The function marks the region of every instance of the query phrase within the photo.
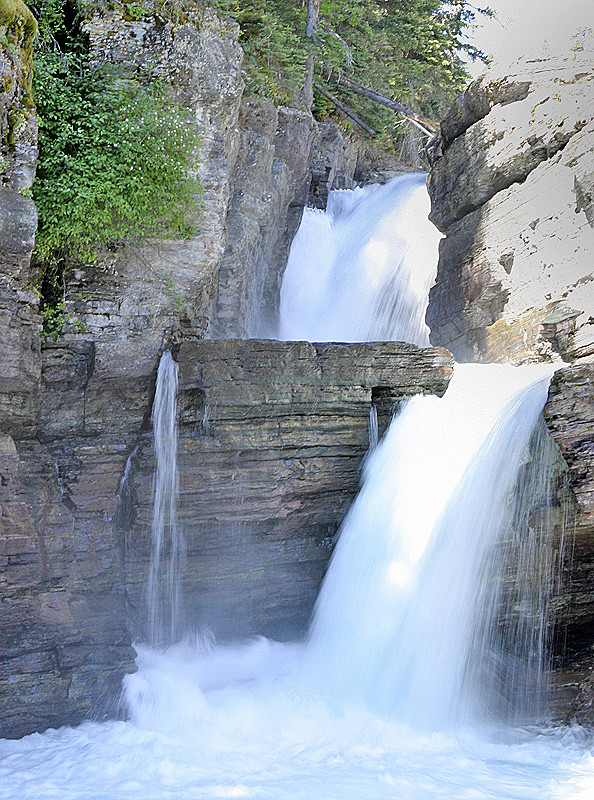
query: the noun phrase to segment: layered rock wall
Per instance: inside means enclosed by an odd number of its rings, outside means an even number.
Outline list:
[[[180,372],[179,415],[180,522],[187,541],[187,566],[183,577],[187,620],[194,629],[206,626],[220,638],[262,634],[288,639],[305,631],[338,527],[357,491],[360,465],[369,444],[369,420],[372,403],[379,406],[380,424],[385,424],[396,404],[415,393],[444,393],[452,370],[452,356],[442,349],[421,350],[411,345],[393,343],[345,345],[251,340],[206,341],[181,344],[178,355]],[[127,557],[129,599],[139,613],[135,620],[142,635],[145,625],[143,595],[150,546],[151,490],[153,467],[152,439],[149,435],[141,441],[129,476],[132,516]]]
[[[555,705],[559,716],[567,719],[576,718],[583,722],[593,722],[594,683],[592,653],[594,645],[594,595],[592,591],[592,577],[594,570],[594,364],[586,362],[567,367],[556,372],[552,380],[544,415],[549,431],[557,443],[567,466],[572,508],[566,526],[567,550],[562,574],[563,614],[561,621],[564,640],[555,676]]]

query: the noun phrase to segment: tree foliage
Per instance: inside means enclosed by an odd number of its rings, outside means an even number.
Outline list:
[[[482,53],[468,43],[467,33],[478,15],[490,11],[473,8],[466,0],[445,3],[439,0],[328,0],[321,0],[318,29],[315,43],[316,81],[341,97],[377,131],[394,125],[394,116],[342,88],[331,87],[326,78],[334,70],[343,71],[359,82],[412,107],[426,117],[439,118],[468,79],[462,56],[465,52],[470,58],[485,58]],[[238,20],[241,28],[241,41],[246,53],[246,71],[248,90],[266,94],[282,102],[298,102],[308,49],[304,34],[308,0],[214,0],[214,6]],[[329,112],[331,105],[319,93],[316,98],[317,113],[322,116]]]

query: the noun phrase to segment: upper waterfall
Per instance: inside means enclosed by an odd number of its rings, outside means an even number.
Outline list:
[[[302,222],[293,242],[280,293],[279,339],[325,341],[404,341],[423,346],[429,346],[429,331],[424,321],[429,289],[435,279],[440,233],[428,219],[430,205],[423,173],[397,177],[383,186],[330,192],[326,212],[305,208]]]

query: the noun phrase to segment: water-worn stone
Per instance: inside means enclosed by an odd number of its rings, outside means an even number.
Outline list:
[[[518,361],[562,358],[569,360],[594,354],[594,236],[593,221],[594,85],[591,63],[579,53],[567,58],[522,62],[506,76],[485,75],[469,87],[442,123],[440,136],[430,145],[431,174],[429,184],[432,206],[431,218],[446,235],[441,245],[437,281],[431,290],[427,319],[433,343],[449,347],[459,361]]]

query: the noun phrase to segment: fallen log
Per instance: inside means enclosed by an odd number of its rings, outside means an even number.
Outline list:
[[[369,126],[351,109],[326,90],[317,82],[314,85],[315,89],[330,101],[341,111],[358,125],[372,137],[377,135],[375,131]]]
[[[439,129],[439,123],[419,115],[409,108],[402,104],[360,84],[356,81],[333,69],[328,74],[328,80],[343,86],[358,94],[387,107],[405,117],[425,134],[430,137],[434,135]]]

